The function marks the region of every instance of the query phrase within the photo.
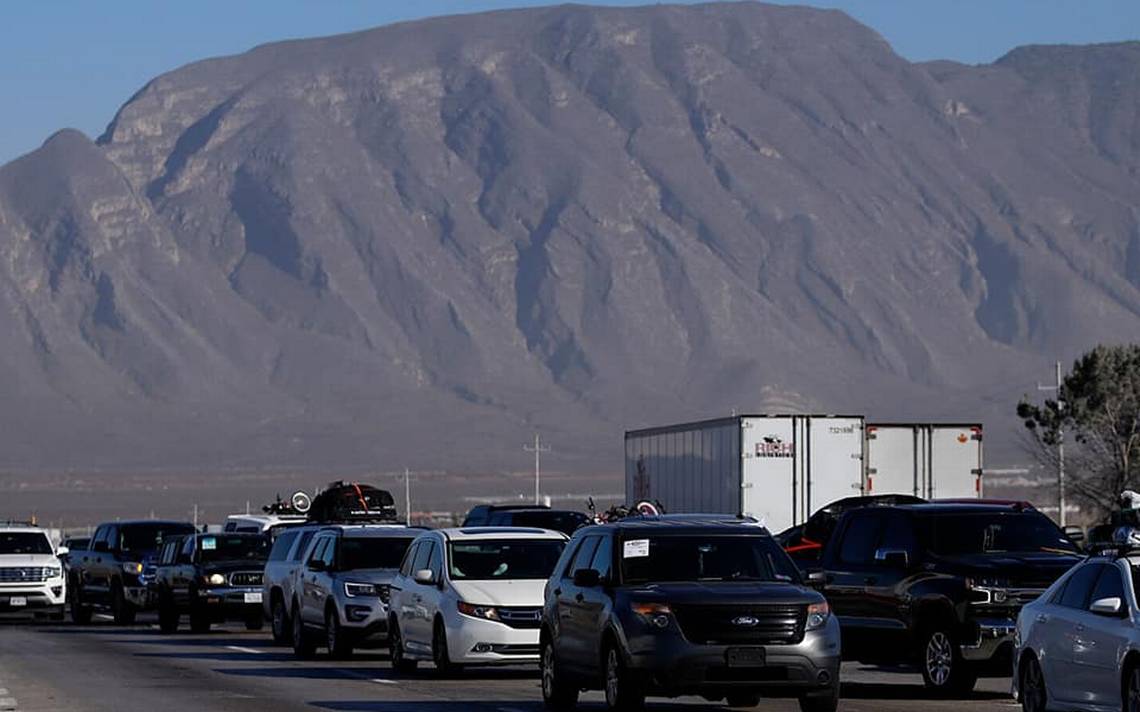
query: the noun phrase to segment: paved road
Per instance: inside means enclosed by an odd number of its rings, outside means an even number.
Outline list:
[[[414,712],[537,712],[542,708],[536,670],[524,668],[472,670],[450,679],[437,678],[428,666],[413,678],[394,675],[384,655],[365,652],[347,664],[322,658],[307,663],[294,660],[290,650],[274,647],[266,634],[225,627],[207,635],[162,636],[151,621],[124,629],[98,620],[91,626],[80,627],[67,624],[0,624],[0,711],[40,712],[122,710],[149,710],[156,712],[231,710],[284,712],[295,710]],[[919,676],[846,665],[841,709],[851,712],[968,710],[972,712],[1013,711],[1006,679],[982,680],[975,695],[965,703],[924,699]],[[723,706],[687,698],[679,701],[651,700],[649,710],[725,710]],[[766,712],[791,712],[799,709],[793,700],[770,700],[756,709]],[[582,709],[597,710],[602,707],[600,694],[584,695]]]

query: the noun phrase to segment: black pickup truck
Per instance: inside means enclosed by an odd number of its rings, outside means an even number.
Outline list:
[[[188,614],[192,632],[207,632],[212,624],[232,620],[244,622],[248,630],[259,630],[263,625],[262,596],[263,574],[270,547],[269,537],[260,533],[194,534],[170,541],[162,548],[155,568],[153,586],[158,609],[160,630],[165,633],[176,632],[182,614]]]
[[[66,563],[71,613],[74,623],[89,624],[94,609],[110,610],[117,624],[126,625],[133,623],[137,612],[150,607],[152,603],[147,586],[139,577],[155,557],[158,549],[167,538],[193,533],[195,529],[192,524],[184,522],[143,520],[137,521],[105,523],[98,526],[92,538],[88,549],[71,552]]]
[[[929,691],[948,696],[969,693],[980,674],[997,671],[1008,675],[1015,622],[1022,605],[1031,601],[1082,558],[1075,547],[1049,518],[1024,505],[932,503],[855,509],[842,515],[821,557],[822,570],[809,573],[809,579],[823,592],[842,627],[842,657],[866,662],[919,665]]]

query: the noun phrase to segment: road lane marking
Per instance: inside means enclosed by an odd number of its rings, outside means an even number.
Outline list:
[[[114,620],[114,617],[111,615],[98,613],[93,617],[103,620]]]
[[[389,679],[378,678],[374,678],[366,674],[360,673],[350,669],[341,669],[341,672],[353,678],[377,684],[392,685],[399,685],[398,681]]]
[[[378,684],[396,685],[398,683],[393,680],[378,678],[373,678],[368,681]]]
[[[246,647],[238,646],[229,645],[231,646],[225,646],[227,649],[239,652],[250,654],[262,654],[264,651]]]

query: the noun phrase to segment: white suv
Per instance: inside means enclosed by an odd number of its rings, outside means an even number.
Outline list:
[[[568,539],[565,534],[544,529],[475,527],[429,531],[420,535],[410,547],[391,586],[389,633],[392,666],[403,673],[415,668],[418,660],[430,660],[444,674],[464,664],[506,664],[538,661],[540,627],[546,581],[550,577]]]
[[[54,620],[62,620],[64,616],[66,596],[66,584],[59,556],[68,553],[65,548],[55,549],[44,530],[30,525],[0,525],[0,616],[47,615]]]

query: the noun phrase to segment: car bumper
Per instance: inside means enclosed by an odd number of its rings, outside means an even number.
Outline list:
[[[342,627],[357,643],[384,642],[388,637],[388,620],[389,610],[388,606],[378,599],[369,599],[362,597],[354,597],[338,602]]]
[[[976,620],[967,633],[967,639],[960,647],[962,659],[973,662],[994,662],[1001,665],[1013,654],[1016,621],[1011,618],[986,618]]]
[[[822,630],[807,633],[801,643],[782,645],[702,645],[689,642],[676,631],[646,631],[635,635],[629,641],[629,668],[640,672],[654,688],[669,695],[696,694],[728,690],[745,689],[772,696],[799,696],[814,693],[829,693],[839,682],[840,661],[840,635],[838,622],[833,616]],[[764,662],[756,665],[740,666],[729,664],[729,650],[764,648]]]
[[[62,611],[65,603],[65,591],[62,582],[57,585],[45,588],[25,589],[8,589],[0,590],[0,617],[16,617]]]
[[[219,587],[200,590],[199,595],[199,603],[205,606],[210,617],[214,620],[244,620],[252,618],[262,619],[262,587]]]
[[[464,664],[492,664],[537,663],[539,659],[539,628],[533,628],[513,628],[503,623],[469,617],[456,612],[445,618],[449,657],[452,662]]]
[[[149,609],[154,607],[155,599],[150,589],[145,586],[124,586],[123,591],[125,600],[137,609]]]

